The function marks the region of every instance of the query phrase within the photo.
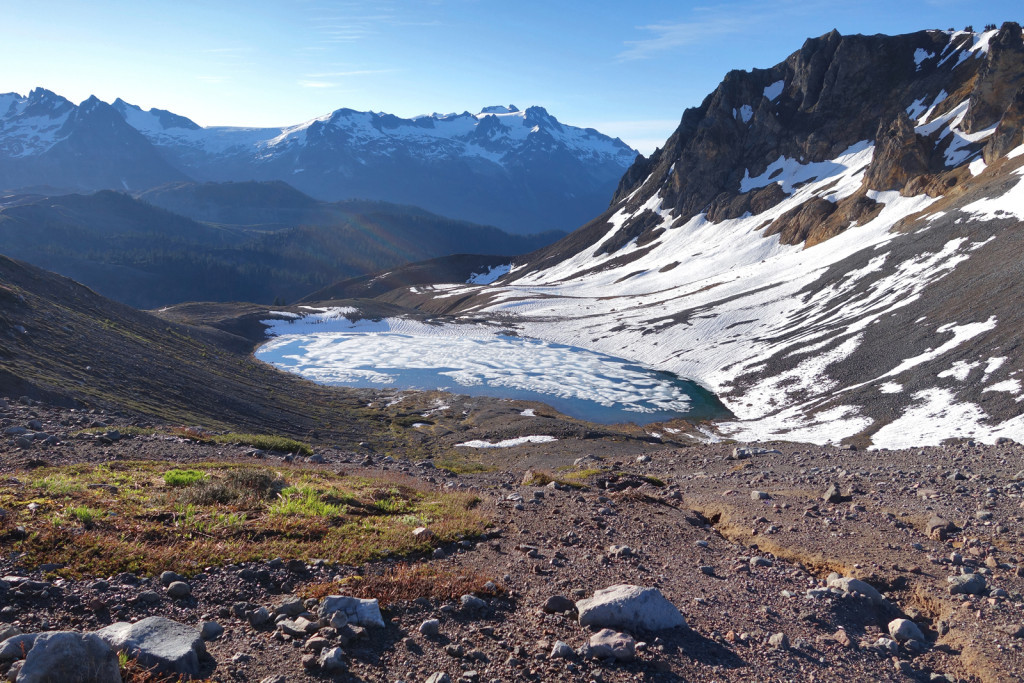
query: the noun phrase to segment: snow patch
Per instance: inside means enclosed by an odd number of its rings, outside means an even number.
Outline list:
[[[496,442],[491,442],[480,440],[473,440],[457,444],[456,447],[464,447],[480,449],[497,448],[507,448],[522,445],[528,443],[548,443],[557,441],[556,437],[544,435],[533,435],[522,437],[504,440]]]
[[[783,91],[785,84],[785,80],[779,80],[765,87],[763,91],[764,97],[772,101],[779,97]]]
[[[920,71],[923,62],[936,56],[935,53],[926,50],[922,48],[915,49],[914,58],[916,67],[916,71]]]
[[[511,269],[511,264],[504,264],[490,267],[486,272],[478,273],[473,273],[467,281],[467,284],[487,285],[492,283],[501,277],[509,273]]]

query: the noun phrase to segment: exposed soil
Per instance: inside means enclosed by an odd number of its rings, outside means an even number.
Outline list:
[[[211,568],[189,579],[194,597],[176,601],[167,598],[157,577],[97,577],[75,582],[57,578],[61,569],[20,566],[17,557],[5,553],[0,572],[46,582],[0,594],[0,617],[28,632],[50,629],[92,630],[114,621],[161,615],[194,625],[211,618],[227,628],[223,636],[207,643],[206,674],[217,681],[258,681],[277,673],[289,680],[423,681],[435,671],[482,680],[722,680],[792,681],[797,680],[1020,680],[1024,667],[1024,562],[1021,500],[1024,448],[1010,443],[992,447],[963,444],[895,452],[867,452],[793,444],[758,444],[773,451],[735,460],[733,444],[665,445],[611,435],[594,439],[568,434],[553,443],[463,452],[461,474],[380,454],[369,447],[345,449],[314,441],[322,465],[295,458],[291,466],[413,477],[429,486],[474,491],[494,524],[486,536],[442,546],[435,557],[399,558],[358,567],[330,566],[305,557]],[[387,627],[326,632],[328,643],[344,647],[349,672],[332,677],[303,667],[303,641],[283,638],[271,625],[255,628],[232,612],[237,602],[271,609],[289,594],[323,594],[323,582],[386,573],[407,562],[426,565],[440,576],[466,576],[498,585],[482,610],[463,610],[457,596],[399,601],[383,609]],[[185,463],[215,460],[272,462],[286,454],[252,454],[252,448],[140,436],[109,442],[73,434],[82,422],[126,425],[127,418],[12,402],[0,411],[0,429],[36,420],[61,443],[20,449],[9,436],[0,445],[0,467],[9,478],[30,467],[127,459],[159,459]],[[571,614],[545,614],[540,607],[555,594],[575,600],[618,582],[656,587],[684,613],[689,628],[634,635],[641,645],[634,662],[621,663],[549,657],[556,640],[578,649],[591,635]],[[874,645],[893,617],[911,617],[930,641],[920,654],[905,646],[885,653]],[[890,604],[884,608],[857,594],[808,596],[833,571],[862,578],[884,593]],[[946,578],[962,571],[981,572],[987,583],[986,596],[950,595]],[[527,468],[565,480],[584,484],[580,489],[522,484]],[[930,538],[925,527],[934,515],[957,526],[943,541]],[[440,636],[420,635],[420,623],[440,618]],[[146,590],[157,590],[161,598],[152,604],[137,599]],[[822,496],[832,482],[841,496],[828,503]],[[768,644],[776,633],[786,634],[788,648]],[[487,412],[480,403],[464,419]]]

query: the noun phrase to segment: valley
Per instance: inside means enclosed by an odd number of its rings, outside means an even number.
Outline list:
[[[971,683],[1024,680],[1024,452],[1021,244],[1024,215],[1024,32],[1010,20],[1003,25],[886,35],[825,33],[771,67],[731,72],[649,157],[596,130],[563,125],[540,107],[414,117],[342,109],[293,127],[204,127],[169,111],[91,98],[77,105],[45,89],[0,100],[0,274],[0,673],[17,682],[340,681],[471,683],[506,681],[941,681]]]

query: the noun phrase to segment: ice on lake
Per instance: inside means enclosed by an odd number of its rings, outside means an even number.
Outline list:
[[[635,422],[646,423],[681,417],[704,419],[723,417],[726,412],[716,398],[697,384],[620,359],[575,347],[503,335],[466,337],[385,332],[324,332],[288,334],[286,328],[275,330],[280,335],[257,350],[256,358],[319,383],[339,386],[414,389],[436,389],[465,394],[541,401],[572,417],[605,423]]]

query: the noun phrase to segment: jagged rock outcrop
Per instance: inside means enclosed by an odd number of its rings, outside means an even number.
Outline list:
[[[1002,117],[984,149],[984,160],[990,164],[1002,157],[1015,148],[1024,143],[1024,86],[1017,92]]]
[[[1018,91],[1024,84],[1024,42],[1020,25],[1012,22],[1008,22],[989,40],[987,53],[970,96],[970,105],[964,120],[964,128],[969,133],[978,132],[998,123]]]
[[[865,186],[878,191],[901,190],[912,179],[929,172],[930,168],[929,160],[932,147],[924,137],[916,134],[914,127],[905,111],[900,111],[892,122],[880,124],[875,138],[876,142],[873,160],[865,176]]]
[[[810,40],[783,62],[769,69],[730,72],[700,106],[686,111],[676,132],[649,158],[640,158],[622,179],[611,206],[632,214],[658,194],[662,210],[674,212],[676,226],[703,212],[711,223],[763,212],[789,197],[796,188],[765,174],[768,170],[827,163],[859,143],[874,144],[874,155],[862,189],[880,191],[925,192],[935,197],[961,181],[956,169],[984,148],[988,164],[1012,149],[1021,137],[1022,104],[1017,97],[1024,75],[1024,41],[1019,24],[1008,22],[997,31],[986,33],[927,31],[897,36],[844,36],[835,31]],[[774,218],[765,236],[779,235],[784,244],[804,241],[809,247],[844,231],[856,218],[845,214],[863,214],[863,204],[852,204],[842,215],[816,200]],[[981,133],[998,124],[995,135],[988,139]],[[602,245],[606,253],[620,243],[616,241]],[[566,245],[584,239],[576,234]],[[631,239],[644,239],[634,230]],[[596,226],[591,235],[602,234]]]

